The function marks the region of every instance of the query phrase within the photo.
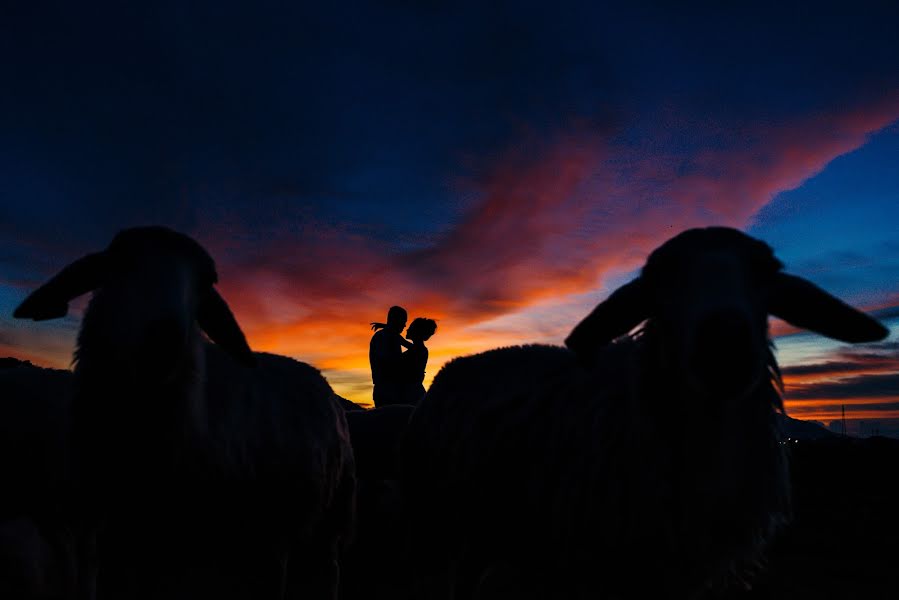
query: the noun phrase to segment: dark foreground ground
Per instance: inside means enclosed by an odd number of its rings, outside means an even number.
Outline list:
[[[840,438],[792,443],[795,519],[772,549],[769,568],[750,592],[733,595],[740,599],[899,598],[899,440],[875,437],[866,439]]]
[[[859,599],[899,599],[899,458],[899,440],[883,438],[857,439],[834,437],[790,443],[794,492],[794,520],[775,542],[769,554],[768,568],[754,581],[752,589],[711,595],[714,600]],[[377,598],[414,599],[401,585],[407,572],[391,558],[401,552],[399,540],[391,533],[402,527],[402,512],[392,509],[391,494],[370,486],[361,488],[359,517],[360,535],[359,562],[347,569],[344,584],[345,600],[372,600]]]

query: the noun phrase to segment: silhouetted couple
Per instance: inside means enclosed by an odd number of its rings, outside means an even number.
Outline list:
[[[397,404],[418,404],[425,394],[423,383],[428,357],[428,350],[424,343],[436,332],[436,323],[433,319],[417,318],[409,325],[404,340],[402,333],[407,321],[407,311],[401,307],[394,306],[389,309],[387,323],[372,323],[372,329],[377,331],[371,338],[369,356],[374,386],[373,399],[376,407]],[[404,353],[402,347],[408,349]]]

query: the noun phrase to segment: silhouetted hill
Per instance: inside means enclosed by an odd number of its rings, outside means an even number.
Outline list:
[[[13,368],[20,367],[35,367],[30,361],[18,359],[13,357],[0,357],[0,370]]]
[[[785,415],[778,415],[785,434],[790,438],[802,441],[809,441],[835,438],[840,436],[817,423],[792,418]]]
[[[343,408],[348,411],[354,411],[365,410],[365,407],[361,406],[335,393],[335,395]]]

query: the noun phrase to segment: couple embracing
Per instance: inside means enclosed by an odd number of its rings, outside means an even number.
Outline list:
[[[374,386],[373,399],[376,407],[397,404],[418,404],[425,394],[423,383],[428,356],[428,350],[424,343],[436,332],[436,323],[433,319],[417,318],[409,325],[404,339],[402,332],[406,328],[407,316],[406,310],[398,306],[394,306],[389,309],[387,323],[372,323],[372,329],[377,331],[371,338],[369,356]]]

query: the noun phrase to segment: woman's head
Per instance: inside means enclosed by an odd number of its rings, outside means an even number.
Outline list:
[[[406,333],[407,338],[414,341],[426,341],[435,333],[437,326],[436,322],[432,319],[424,318],[415,318],[409,326]]]

